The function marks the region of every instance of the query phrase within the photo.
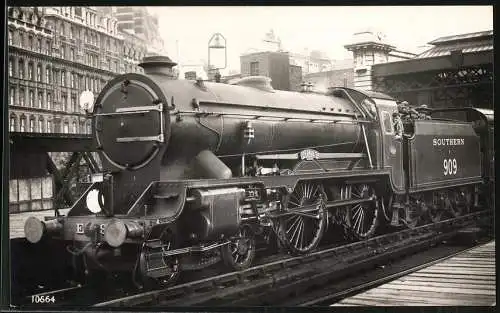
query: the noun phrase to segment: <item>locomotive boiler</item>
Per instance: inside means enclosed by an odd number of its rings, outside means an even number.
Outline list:
[[[266,77],[246,77],[232,84],[170,79],[166,72],[172,62],[166,57],[149,57],[141,64],[146,74],[123,74],[109,81],[97,98],[92,109],[93,136],[103,164],[103,172],[94,176],[92,184],[65,216],[42,221],[30,217],[25,224],[26,238],[34,244],[45,237],[68,242],[68,252],[82,260],[87,274],[101,270],[132,273],[134,280],[144,283],[174,281],[182,270],[199,269],[222,260],[231,269],[239,270],[251,266],[258,244],[270,245],[274,241],[293,254],[309,253],[317,247],[328,225],[336,224],[359,240],[374,236],[381,219],[398,225],[401,216],[407,221],[416,209],[409,192],[422,192],[417,186],[408,186],[402,160],[411,148],[410,136],[395,138],[392,117],[398,110],[396,100],[384,94],[362,92],[345,88],[333,88],[325,94],[275,91]],[[458,127],[468,137],[461,151],[479,149],[479,140],[472,127],[466,123]],[[481,183],[480,169],[478,165],[459,177],[467,186]]]

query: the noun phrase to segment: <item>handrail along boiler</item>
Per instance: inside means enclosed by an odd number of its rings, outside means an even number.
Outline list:
[[[437,221],[446,216],[456,216],[481,205],[479,193],[488,175],[481,166],[488,142],[480,139],[487,135],[478,129],[483,114],[477,111],[474,120],[458,121],[437,118],[405,121],[403,137],[394,136],[393,115],[399,111],[398,102],[387,95],[344,88],[331,88],[326,94],[289,92],[273,90],[267,77],[247,77],[231,84],[171,79],[161,71],[166,62],[158,58],[142,64],[147,74],[123,74],[109,81],[97,98],[92,113],[94,138],[103,163],[103,171],[66,215],[41,221],[30,217],[25,224],[26,239],[35,243],[46,237],[67,242],[69,251],[82,260],[88,274],[101,270],[131,272],[136,282],[173,282],[182,270],[199,269],[221,260],[232,269],[241,270],[251,265],[258,246],[271,247],[274,242],[294,254],[309,253],[317,247],[328,227],[339,226],[354,239],[364,239],[375,235],[380,223],[411,227],[423,222]]]

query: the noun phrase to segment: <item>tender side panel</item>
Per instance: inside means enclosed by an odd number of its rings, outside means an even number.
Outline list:
[[[438,188],[446,185],[470,183],[480,181],[481,177],[481,169],[480,138],[476,134],[470,124],[464,123],[437,121],[429,120],[431,121],[415,121],[415,135],[408,142],[409,167],[408,171],[409,175],[409,184],[410,190],[420,190],[430,188]]]

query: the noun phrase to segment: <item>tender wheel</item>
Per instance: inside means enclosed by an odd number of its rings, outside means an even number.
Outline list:
[[[310,252],[315,249],[321,240],[327,224],[327,216],[324,201],[326,198],[322,185],[316,183],[306,182],[302,182],[297,185],[295,189],[285,202],[285,210],[283,215],[279,219],[279,228],[280,238],[284,246],[293,254],[305,254]]]
[[[461,215],[470,213],[472,208],[473,203],[473,199],[472,194],[468,187],[462,187],[455,191],[451,193],[451,212],[452,216],[457,217]]]
[[[442,220],[444,210],[443,212],[444,199],[440,193],[438,192],[433,192],[432,197],[432,203],[427,207],[429,208],[428,212],[428,216],[430,220],[432,223],[436,223]]]
[[[349,198],[353,200],[358,199],[362,199],[373,198],[373,200],[357,204],[349,207],[347,211],[347,215],[345,220],[349,231],[351,233],[358,239],[368,239],[374,235],[379,223],[378,215],[379,213],[379,202],[377,200],[374,188],[366,184],[360,184],[356,185],[352,185],[349,189]]]
[[[226,266],[233,270],[240,271],[246,269],[251,266],[256,253],[256,247],[255,240],[254,236],[249,227],[242,227],[237,235],[237,238],[233,240],[227,245],[223,246],[221,249],[221,256]]]

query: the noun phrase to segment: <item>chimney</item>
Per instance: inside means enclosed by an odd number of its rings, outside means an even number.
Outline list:
[[[144,57],[142,61],[139,65],[143,68],[146,75],[159,75],[168,77],[170,79],[177,79],[173,71],[173,67],[177,65],[177,63],[173,62],[169,57],[156,55],[157,56],[150,56]]]

